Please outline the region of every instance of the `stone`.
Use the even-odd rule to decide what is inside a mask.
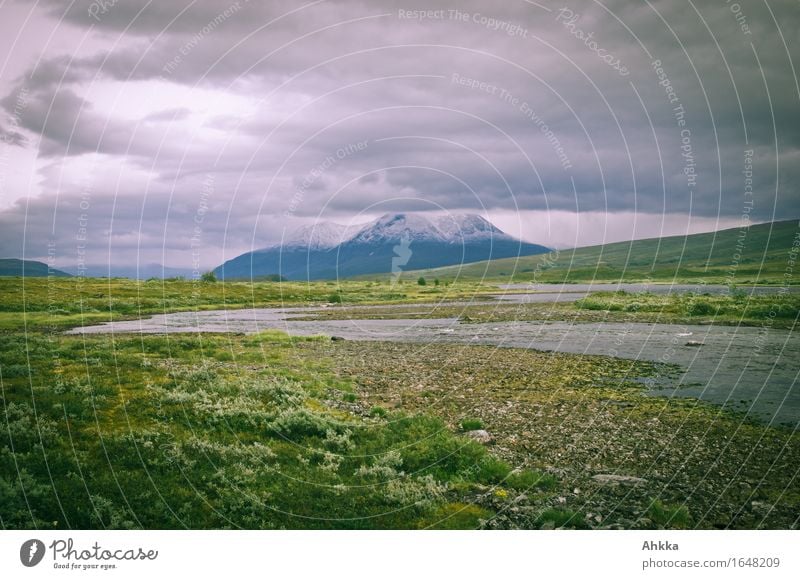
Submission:
[[[473,440],[482,444],[487,444],[491,443],[494,439],[492,435],[488,431],[481,429],[477,430],[472,430],[465,433],[465,436]]]
[[[604,474],[593,475],[592,479],[601,484],[624,485],[633,485],[647,483],[647,480],[642,478],[626,475]]]
[[[555,522],[553,521],[547,521],[542,524],[541,529],[544,530],[554,530],[555,528]]]

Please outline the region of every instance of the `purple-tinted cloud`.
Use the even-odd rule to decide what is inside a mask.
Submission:
[[[37,147],[42,197],[12,204],[15,194],[7,191],[0,245],[6,255],[42,256],[41,237],[30,237],[38,228],[73,246],[75,209],[90,182],[98,231],[91,244],[96,259],[106,259],[109,247],[127,257],[158,261],[167,254],[185,266],[198,205],[209,182],[215,191],[204,216],[202,241],[209,268],[217,258],[278,239],[285,225],[324,217],[346,221],[354,214],[380,208],[496,212],[575,212],[664,215],[732,222],[745,212],[757,221],[800,216],[800,85],[795,77],[800,11],[790,0],[746,7],[746,28],[727,5],[616,1],[603,4],[449,2],[433,10],[424,2],[339,0],[324,2],[106,2],[46,0],[37,16],[99,49],[47,50],[20,78],[4,79],[0,133],[7,147]]]

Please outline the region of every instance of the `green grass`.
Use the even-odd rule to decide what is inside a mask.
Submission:
[[[517,490],[524,491],[529,491],[533,489],[543,489],[547,490],[554,489],[558,484],[557,480],[553,475],[536,470],[530,469],[514,472],[504,481],[506,485]]]
[[[773,294],[748,296],[741,288],[726,294],[694,293],[690,292],[670,295],[645,292],[629,293],[623,292],[595,292],[574,302],[506,303],[467,305],[442,303],[423,308],[397,306],[390,311],[382,309],[331,308],[317,311],[301,319],[388,319],[402,317],[417,319],[458,317],[462,323],[483,323],[513,321],[565,320],[575,322],[629,322],[687,324],[713,324],[733,326],[748,326],[793,329],[800,315],[800,294],[777,288]]]
[[[412,272],[408,275],[419,275],[447,280],[490,280],[506,282],[611,282],[624,281],[629,282],[646,281],[737,284],[799,284],[800,277],[795,274],[785,277],[790,265],[790,252],[795,248],[795,260],[800,231],[797,220],[754,225],[744,231],[737,228],[708,233],[622,242],[559,251],[541,255],[512,258]]]
[[[382,411],[365,418],[343,409],[356,398],[351,381],[335,375],[325,361],[297,360],[293,354],[299,345],[322,340],[293,338],[272,331],[249,337],[187,335],[107,338],[36,334],[0,334],[3,429],[0,439],[0,516],[4,528],[414,528],[436,526],[442,518],[445,528],[473,528],[492,512],[481,506],[460,507],[473,485],[501,485],[511,469],[479,445],[457,436],[435,417]]]
[[[442,530],[453,530],[469,528],[475,528],[479,525],[481,521],[487,519],[492,513],[474,504],[452,503],[439,508],[429,519],[423,521],[419,526],[420,528]]]
[[[581,529],[587,527],[583,517],[580,513],[567,509],[548,509],[541,514],[537,519],[537,523],[540,528],[551,529]]]
[[[728,325],[760,326],[767,324],[773,327],[792,328],[800,315],[800,293],[778,293],[774,295],[760,295],[748,296],[734,289],[731,294],[718,295],[689,293],[665,295],[647,293],[597,292],[575,302],[570,306],[579,311],[601,312],[610,315],[609,320],[622,316],[636,316],[639,320],[653,319],[666,323],[712,323]]]
[[[649,365],[624,360],[454,345],[423,348],[399,344],[335,342],[324,336],[297,338],[272,330],[253,335],[64,335],[65,327],[168,311],[326,302],[331,292],[343,296],[344,303],[388,303],[453,299],[486,289],[476,283],[397,287],[366,281],[309,284],[57,279],[0,279],[0,528],[581,528],[623,503],[626,509],[611,524],[651,526],[769,525],[785,529],[796,516],[800,495],[790,492],[798,453],[797,438],[789,432],[746,423],[715,408],[685,400],[667,401],[644,396],[635,378],[656,370]],[[790,317],[796,302],[752,301],[736,293],[730,297],[694,296],[683,298],[600,294],[564,307],[576,312],[687,316],[697,320],[779,310]],[[622,472],[653,479],[650,487],[624,489],[624,502],[614,489],[592,487],[591,473]],[[478,425],[490,432],[497,442],[488,448],[468,440],[463,431]],[[772,505],[766,516],[747,509],[754,501]],[[641,469],[657,457],[662,479]],[[684,495],[694,519],[687,519],[678,507]],[[698,300],[711,305],[711,315],[693,309]]]
[[[187,280],[154,280],[142,281],[118,278],[110,279],[72,277],[68,278],[34,278],[0,277],[0,331],[22,328],[66,328],[169,312],[192,311],[257,307],[319,305],[330,302],[340,304],[379,304],[428,302],[469,298],[482,293],[489,293],[497,289],[474,282],[424,287],[414,284],[392,285],[388,282],[366,281],[347,281],[309,283],[297,282],[207,282]]]
[[[479,419],[465,419],[461,421],[461,426],[462,430],[466,431],[470,431],[483,429],[483,422]]]
[[[401,295],[393,288],[371,282],[333,284],[245,283],[64,279],[0,279],[0,416],[0,527],[9,528],[417,528],[435,526],[442,517],[447,528],[475,528],[492,510],[477,505],[451,514],[449,505],[470,502],[473,485],[499,484],[512,467],[492,456],[481,445],[459,437],[436,417],[378,409],[365,415],[350,411],[358,399],[353,382],[332,371],[330,358],[296,359],[299,345],[330,341],[328,337],[295,338],[274,330],[253,335],[69,336],[61,332],[70,326],[168,311],[325,302],[334,288],[343,301],[358,303],[429,300],[432,292],[413,285]],[[456,295],[476,288],[468,285],[447,290]]]
[[[686,529],[691,527],[691,518],[687,506],[672,506],[666,505],[659,500],[654,500],[647,511],[647,516],[658,526],[663,528]]]

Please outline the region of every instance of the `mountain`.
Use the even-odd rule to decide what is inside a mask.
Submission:
[[[575,282],[592,281],[605,282],[651,280],[663,282],[679,281],[695,283],[699,282],[747,285],[751,283],[798,284],[795,264],[800,237],[800,223],[797,219],[751,225],[745,228],[734,228],[712,232],[628,241],[571,249],[531,256],[422,271],[411,274],[451,279],[457,276],[461,279],[488,279],[507,282],[527,282],[535,280],[545,282]]]
[[[400,243],[406,236],[410,242],[432,242],[447,243],[448,239],[444,233],[440,231],[432,221],[420,215],[401,213],[397,214],[387,214],[361,230],[349,240],[349,244],[360,245],[373,245],[389,243]]]
[[[68,267],[64,269],[74,275],[82,275],[88,277],[106,278],[110,277],[115,278],[115,277],[135,279],[164,278],[172,278],[183,277],[189,279],[193,274],[193,270],[189,268],[176,268],[168,267],[158,263],[140,264],[133,263],[129,264],[123,263],[99,264],[87,265],[84,269],[80,270],[75,267]]]
[[[360,228],[342,225],[330,222],[321,222],[316,224],[304,226],[296,230],[285,238],[282,243],[275,244],[273,247],[291,247],[316,250],[324,250],[333,248],[351,238],[358,232]]]
[[[356,229],[330,223],[323,223],[301,229],[286,238],[283,243],[238,256],[215,269],[216,275],[222,279],[255,279],[272,274],[280,274],[291,280],[331,279],[374,273],[386,273],[433,267],[547,252],[548,248],[519,240],[501,231],[485,219],[477,215],[459,215],[430,219],[422,214],[408,213],[385,214],[375,221]]]
[[[513,239],[512,237],[506,234],[485,219],[477,215],[466,214],[464,215],[450,215],[439,218],[436,222],[437,228],[446,236],[452,239],[461,239],[473,241],[494,237],[498,238]]]
[[[0,259],[0,276],[6,276],[45,277],[49,275],[57,277],[69,277],[70,273],[51,268],[46,264],[42,262],[30,260],[10,259]]]

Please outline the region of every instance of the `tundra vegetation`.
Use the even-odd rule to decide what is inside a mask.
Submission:
[[[729,293],[719,294],[689,292],[669,295],[646,292],[639,293],[598,291],[574,301],[532,303],[492,302],[452,304],[435,302],[426,307],[405,307],[398,305],[390,310],[378,309],[360,309],[344,307],[338,309],[313,311],[301,319],[387,319],[400,317],[417,318],[441,318],[458,317],[464,323],[515,321],[566,320],[576,322],[649,322],[671,324],[687,324],[767,327],[793,330],[800,315],[800,292],[789,292],[764,295],[751,295],[741,288],[732,288]]]
[[[0,279],[0,523],[3,528],[689,528],[791,528],[797,525],[800,497],[795,477],[800,451],[795,431],[752,423],[732,413],[691,400],[667,400],[644,396],[640,379],[665,370],[652,364],[609,358],[470,346],[441,346],[334,341],[325,336],[297,338],[273,330],[258,334],[66,335],[63,330],[77,325],[175,311],[279,305],[323,304],[338,294],[343,304],[423,302],[467,297],[491,290],[476,284],[429,285],[358,282],[304,284],[60,279]],[[468,435],[478,427],[492,433],[493,443],[481,445]],[[624,296],[593,297],[615,303]]]
[[[629,241],[557,251],[538,255],[501,259],[433,269],[417,272],[427,277],[437,277],[443,280],[489,280],[507,282],[581,283],[586,282],[646,282],[739,285],[766,284],[774,285],[799,284],[795,266],[800,246],[800,228],[797,219],[755,225],[707,233]]]

